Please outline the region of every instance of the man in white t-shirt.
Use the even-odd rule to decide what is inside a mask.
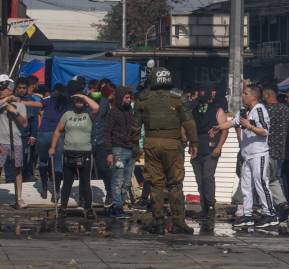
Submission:
[[[0,175],[9,154],[12,158],[15,169],[16,178],[15,191],[16,203],[15,207],[19,209],[27,207],[25,203],[22,198],[22,172],[21,174],[22,166],[22,151],[21,128],[27,127],[27,117],[26,108],[24,104],[13,102],[16,100],[13,94],[14,85],[13,81],[6,75],[0,75],[0,142]],[[14,154],[12,151],[14,145]],[[13,134],[12,138],[11,129]],[[11,142],[13,137],[13,143]],[[11,143],[13,145],[11,148]]]
[[[259,197],[262,207],[262,218],[256,221],[255,220],[255,228],[262,228],[279,224],[276,216],[271,193],[269,187],[269,180],[267,174],[269,159],[269,152],[268,139],[270,123],[269,115],[264,105],[260,104],[259,101],[261,97],[261,89],[256,85],[253,84],[245,86],[242,95],[242,99],[245,109],[240,111],[233,120],[217,126],[210,130],[210,134],[214,135],[217,131],[227,129],[233,127],[241,127],[241,133],[240,142],[241,154],[244,160],[242,167],[241,178],[241,187],[244,200],[244,215],[236,220],[234,227],[248,227],[254,225],[254,221],[252,217],[253,197],[253,186],[254,186]]]

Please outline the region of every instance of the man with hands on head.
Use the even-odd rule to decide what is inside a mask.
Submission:
[[[244,199],[244,215],[236,220],[234,227],[239,228],[253,226],[255,223],[255,228],[262,228],[279,224],[276,216],[271,193],[269,187],[269,181],[267,173],[269,162],[269,152],[268,139],[270,123],[268,112],[263,104],[259,103],[261,96],[261,90],[258,85],[252,83],[250,84],[246,83],[243,88],[242,99],[245,109],[241,109],[237,114],[234,119],[214,127],[210,131],[210,135],[213,136],[217,134],[220,130],[225,130],[234,127],[241,127],[240,144],[241,154],[244,159],[241,175],[241,188]],[[254,222],[252,217],[253,197],[253,183],[254,185],[262,206],[262,218]]]

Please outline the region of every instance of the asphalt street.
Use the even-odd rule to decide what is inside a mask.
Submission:
[[[229,217],[225,215],[224,209],[218,209],[215,219],[210,221],[193,219],[187,216],[187,223],[196,230],[194,235],[173,235],[168,233],[164,236],[157,236],[149,234],[142,230],[142,224],[149,218],[149,214],[139,214],[133,213],[131,220],[115,220],[105,216],[102,208],[97,208],[98,220],[90,221],[83,219],[81,209],[70,209],[70,213],[67,219],[55,221],[53,209],[34,208],[17,211],[9,207],[2,207],[0,211],[0,269],[19,268],[23,269],[44,268],[126,268],[154,269],[161,268],[226,268],[230,269],[241,268],[289,268],[289,240],[287,231],[281,233],[278,228],[268,231],[251,231],[239,232],[233,231]]]
[[[139,268],[144,269],[207,268],[226,268],[230,269],[241,268],[247,269],[254,268],[289,268],[289,238],[287,226],[279,227],[269,230],[233,231],[232,226],[231,211],[227,206],[219,205],[215,216],[210,221],[197,218],[197,213],[200,208],[199,205],[187,205],[187,224],[195,229],[194,235],[173,235],[168,233],[164,236],[157,236],[146,233],[142,228],[151,218],[150,214],[144,214],[128,211],[133,217],[129,220],[117,220],[109,218],[101,205],[104,195],[104,188],[100,181],[93,182],[94,204],[97,214],[97,219],[93,221],[84,220],[81,210],[77,208],[78,192],[78,187],[74,186],[75,190],[71,197],[68,218],[61,220],[56,220],[53,205],[50,201],[50,192],[47,200],[40,199],[38,183],[25,183],[23,192],[25,201],[29,204],[29,209],[16,210],[11,206],[14,201],[14,184],[0,184],[0,269],[67,268],[77,268],[81,269],[96,268]],[[170,221],[168,217],[166,229],[170,231]]]

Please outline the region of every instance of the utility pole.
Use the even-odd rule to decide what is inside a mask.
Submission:
[[[7,33],[7,24],[8,16],[9,0],[0,0],[1,22],[1,35],[0,33],[1,40],[0,59],[0,72],[3,73],[7,74],[9,70],[9,41]]]
[[[126,0],[122,0],[122,49],[126,49]],[[122,56],[122,66],[121,71],[122,69],[121,76],[121,85],[124,86],[126,85],[126,57]]]
[[[89,0],[87,1],[94,2],[115,2],[117,3],[122,2],[122,49],[125,50],[126,48],[126,8],[126,0]],[[121,85],[124,86],[126,85],[126,57],[122,56],[121,67]]]
[[[126,44],[126,22],[126,0],[88,0],[91,2],[115,2],[117,3],[122,2],[122,49],[125,50],[127,45]],[[126,85],[126,57],[122,56],[121,67],[121,85],[124,86]]]
[[[230,91],[229,94],[229,108],[230,112],[236,113],[240,109],[241,105],[241,85],[243,77],[243,54],[244,40],[243,42],[244,34],[244,0],[231,0],[230,26],[230,44],[229,73],[229,77],[228,81],[229,83],[228,87]]]

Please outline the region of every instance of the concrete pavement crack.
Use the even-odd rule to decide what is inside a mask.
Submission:
[[[101,258],[94,249],[92,249],[83,239],[82,242],[92,253],[98,257],[103,264],[107,266],[108,269],[109,269],[113,268]]]
[[[196,265],[200,266],[200,268],[207,269],[208,267],[204,265],[203,264],[192,257],[186,254],[182,254],[185,255],[183,256],[193,261],[193,263],[194,261]],[[170,248],[175,251],[177,250],[177,248],[174,244],[170,244],[169,243],[168,248]]]
[[[203,265],[202,263],[196,260],[190,256],[186,254],[183,255],[188,258],[194,262],[202,268],[207,269],[208,267]]]
[[[0,248],[2,252],[3,252],[10,264],[11,265],[12,265],[14,269],[16,269],[16,266],[15,265],[10,258],[8,254],[8,252],[7,254],[5,250],[2,245]]]
[[[289,263],[288,262],[283,260],[282,258],[278,257],[277,258],[274,254],[265,252],[266,251],[260,250],[265,254],[267,254],[271,256],[276,259],[280,260],[281,261],[287,265],[289,265]]]
[[[288,262],[283,260],[282,258],[278,257],[277,257],[273,254],[269,252],[267,252],[259,247],[258,246],[254,247],[251,247],[257,250],[266,255],[268,255],[275,259],[276,259],[284,263],[284,264],[289,265],[289,263]],[[240,238],[236,238],[242,242],[247,244],[247,245],[251,245],[249,244],[248,244],[249,243],[245,241],[247,240]]]

